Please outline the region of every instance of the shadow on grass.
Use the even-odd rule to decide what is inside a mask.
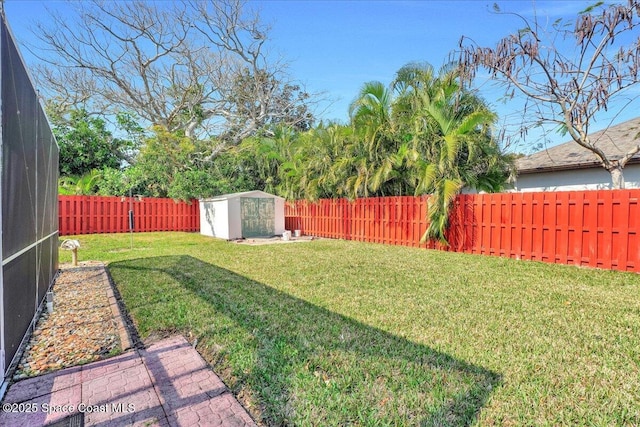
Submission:
[[[252,398],[259,406],[249,408],[253,415],[272,425],[468,425],[474,422],[492,391],[501,382],[498,374],[422,345],[343,316],[230,271],[188,256],[168,256],[124,261],[110,264],[109,268],[128,309],[144,336],[165,330],[189,331],[199,336],[199,349],[233,391]]]

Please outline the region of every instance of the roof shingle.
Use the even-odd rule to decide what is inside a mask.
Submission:
[[[518,159],[517,166],[519,173],[533,173],[541,171],[576,169],[595,167],[601,167],[600,161],[594,153],[578,145],[574,140],[567,142]],[[638,117],[594,133],[590,135],[592,143],[604,151],[610,159],[615,160],[621,159],[625,154],[640,143],[640,117]],[[628,163],[640,163],[640,153],[637,153]]]

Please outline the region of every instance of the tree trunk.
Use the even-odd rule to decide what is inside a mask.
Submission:
[[[622,167],[616,162],[609,170],[610,174],[611,174],[612,184],[613,189],[625,189],[625,184]]]

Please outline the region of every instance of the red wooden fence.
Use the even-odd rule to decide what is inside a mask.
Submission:
[[[444,250],[594,267],[609,269],[640,272],[640,189],[569,192],[509,193],[457,196],[450,219],[451,226],[448,235],[450,246]],[[299,201],[285,206],[286,229],[299,229],[307,235],[420,247],[419,241],[427,226],[426,216],[427,202],[426,197],[386,197],[359,199],[353,202],[342,199],[324,200],[314,203]]]
[[[59,196],[59,235],[66,235],[129,232],[129,225],[128,212],[131,207],[134,212],[134,232],[171,231],[198,231],[200,226],[198,201],[194,200],[189,203],[160,198],[143,198],[139,201],[134,198],[123,197],[77,196]]]
[[[448,237],[451,244],[446,250],[618,270],[640,272],[640,189],[573,192],[511,193],[476,195],[461,195],[456,198],[450,219],[451,225]],[[434,247],[438,245],[421,245],[419,241],[427,226],[426,216],[427,197],[405,197],[366,198],[350,202],[344,199],[320,200],[317,204],[300,201],[285,206],[286,230],[300,229],[306,235],[409,246]],[[129,232],[128,214],[131,204],[134,211],[136,232],[161,231],[199,231],[199,210],[197,201],[186,203],[168,199],[146,198],[133,202],[127,197],[59,196],[59,235]]]

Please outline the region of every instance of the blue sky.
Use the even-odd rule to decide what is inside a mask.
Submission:
[[[253,0],[248,3],[249,7],[259,10],[262,20],[271,25],[271,50],[290,63],[290,75],[303,83],[310,92],[323,92],[331,101],[318,110],[320,118],[345,122],[348,118],[348,106],[365,82],[373,80],[389,83],[401,66],[413,61],[426,61],[437,67],[441,66],[456,47],[462,35],[468,36],[483,46],[494,46],[498,40],[519,28],[519,21],[512,16],[500,15],[493,12],[493,1],[381,1],[273,0],[263,1]],[[5,0],[5,8],[9,23],[19,43],[28,42],[32,37],[29,28],[34,22],[45,18],[44,4],[53,9],[66,8],[65,2],[53,1]],[[577,13],[594,1],[497,1],[501,9],[531,17],[535,10],[538,17],[551,22],[558,18],[573,19]],[[482,93],[505,121],[520,108],[515,104],[504,104],[496,102],[502,93],[491,84],[478,80]],[[549,145],[561,142],[562,137],[555,137]],[[32,60],[23,48],[23,53],[28,63]],[[534,131],[530,136],[532,140],[538,137]]]
[[[492,1],[274,1],[254,1],[249,4],[259,9],[264,20],[271,23],[274,46],[281,49],[284,55],[292,61],[292,73],[314,90],[326,90],[335,103],[326,113],[327,118],[347,120],[348,106],[364,82],[374,80],[390,83],[399,68],[412,61],[428,62],[438,68],[446,62],[451,52],[456,49],[462,35],[468,36],[481,45],[493,46],[501,38],[518,29],[520,23],[512,17],[494,13]],[[556,2],[509,1],[500,3],[503,10],[531,16],[535,7],[539,16],[550,16],[553,21],[558,17],[570,17],[590,3],[582,1]],[[488,94],[491,88],[485,87]]]

